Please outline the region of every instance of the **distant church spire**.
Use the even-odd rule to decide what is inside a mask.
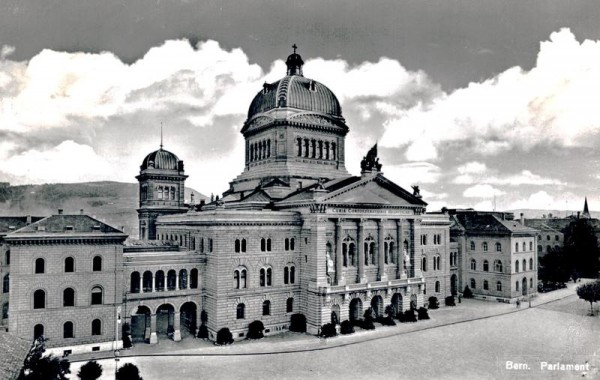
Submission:
[[[584,207],[583,211],[582,218],[591,218],[591,214],[590,216],[587,200],[587,197],[585,197]]]

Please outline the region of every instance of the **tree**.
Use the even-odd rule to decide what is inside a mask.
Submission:
[[[52,355],[44,356],[46,339],[39,337],[34,341],[31,349],[24,362],[24,366],[21,370],[19,378],[21,380],[67,380],[66,375],[71,373],[70,370],[70,364],[68,360],[59,358]]]
[[[595,234],[593,226],[590,219],[577,219],[570,223],[565,232],[565,252],[573,262],[574,269],[580,276],[590,278],[596,278],[598,275],[600,251],[598,244],[598,240]]]
[[[539,272],[539,279],[545,282],[554,282],[563,283],[568,281],[573,271],[573,263],[571,258],[564,249],[560,247],[557,247],[552,249],[544,256],[540,258],[540,262],[541,266]]]
[[[78,377],[82,380],[95,380],[101,377],[103,370],[101,365],[92,359],[82,366],[77,374]]]
[[[600,280],[596,280],[595,282],[591,282],[577,287],[576,291],[578,296],[585,301],[590,302],[591,313],[592,317],[594,315],[593,310],[593,302],[597,302],[600,298]]]
[[[470,289],[467,284],[463,292],[463,297],[466,298],[473,298],[473,295],[471,289]]]
[[[143,380],[143,379],[140,375],[139,370],[136,365],[135,365],[131,363],[126,363],[118,369],[116,376],[116,380]]]

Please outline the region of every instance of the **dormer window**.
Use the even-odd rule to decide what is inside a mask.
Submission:
[[[65,226],[65,231],[73,231],[74,229],[74,227],[70,225],[66,225],[68,226]]]
[[[314,80],[311,80],[309,86],[310,91],[316,91],[316,87],[315,82]]]
[[[45,228],[45,226],[40,226],[42,225],[38,226],[37,227],[37,231],[43,231],[47,230]]]
[[[92,230],[97,231],[99,231],[101,227],[100,225],[94,225],[92,228]]]

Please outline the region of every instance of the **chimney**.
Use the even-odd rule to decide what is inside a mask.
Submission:
[[[26,225],[30,225],[32,223],[32,219],[31,215],[27,215],[26,220]]]
[[[80,215],[84,215],[84,209],[80,209]]]
[[[63,215],[63,209],[58,209],[58,215]]]
[[[205,199],[201,199],[200,202],[200,206],[204,206],[205,204]]]
[[[580,219],[580,211],[578,211],[577,214],[577,219]]]
[[[520,213],[520,223],[523,225],[525,225],[524,220],[525,220],[524,217],[524,213]]]

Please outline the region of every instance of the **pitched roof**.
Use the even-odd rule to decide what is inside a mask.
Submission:
[[[14,380],[18,378],[20,371],[31,348],[31,342],[23,339],[11,333],[0,332],[0,379],[9,380]]]
[[[32,217],[26,216],[0,216],[0,234],[14,231],[21,228],[25,226],[29,223],[36,222],[44,218],[45,217],[31,216]]]
[[[500,216],[493,213],[463,212],[465,213],[459,212],[450,216],[454,222],[450,229],[476,233],[502,233],[506,234],[515,233],[524,233],[535,234],[537,230],[523,225],[519,222],[514,220],[503,220]]]
[[[73,235],[91,235],[106,234],[126,236],[123,232],[98,220],[87,215],[80,214],[74,215],[58,214],[60,215],[53,215],[21,228],[7,235],[6,238],[16,237],[31,236]]]

